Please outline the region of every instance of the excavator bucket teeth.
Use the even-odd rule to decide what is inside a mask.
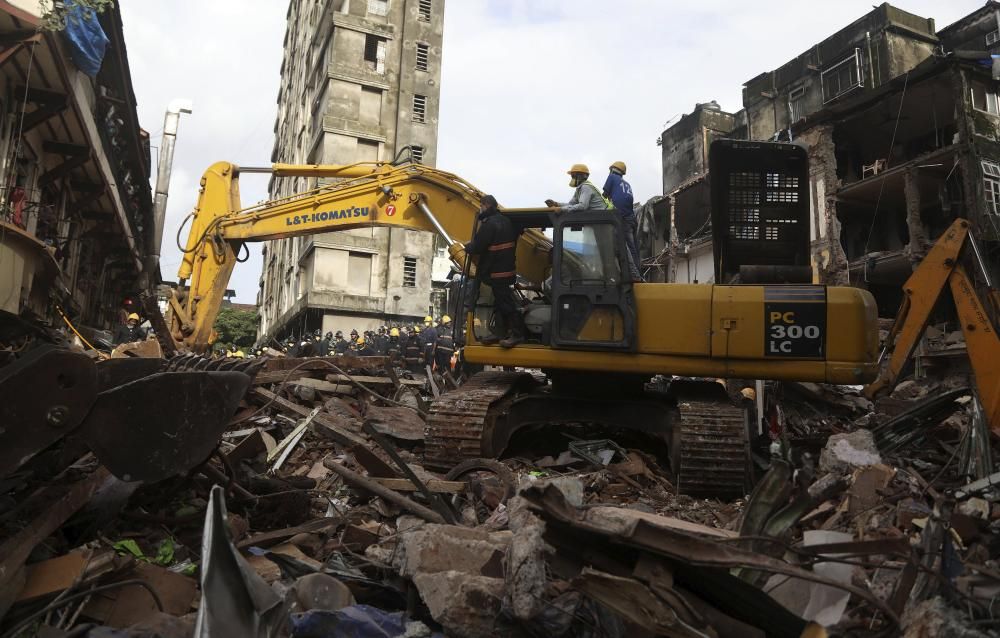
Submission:
[[[163,359],[155,358],[138,357],[134,358],[127,358],[111,359],[97,363],[98,392],[102,392],[162,371],[164,363]]]
[[[116,476],[127,481],[157,481],[191,469],[204,461],[214,449],[250,385],[251,377],[242,372],[218,372],[184,371],[157,373],[101,392],[81,428],[81,433],[100,461]]]

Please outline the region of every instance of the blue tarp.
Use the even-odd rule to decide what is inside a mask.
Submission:
[[[70,0],[67,3],[67,12],[65,36],[69,46],[71,58],[76,66],[88,76],[95,77],[100,70],[109,40],[106,36],[95,12],[85,10]]]
[[[292,638],[397,638],[406,633],[407,618],[403,612],[389,612],[367,605],[360,604],[333,611],[314,610],[298,614],[291,614]],[[441,633],[433,633],[431,638],[444,638]]]

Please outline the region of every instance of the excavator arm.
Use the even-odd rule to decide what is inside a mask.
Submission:
[[[946,286],[950,287],[966,343],[966,347],[975,377],[979,395],[987,420],[994,432],[1000,433],[1000,341],[988,310],[981,301],[974,285],[960,261],[963,249],[967,245],[972,247],[977,260],[980,259],[966,219],[957,219],[938,240],[904,285],[904,297],[893,326],[887,338],[885,352],[889,357],[878,378],[865,388],[865,394],[871,398],[890,392],[896,386],[897,382],[927,326],[932,311]],[[988,302],[996,308],[997,292],[991,288]]]
[[[348,166],[322,165],[305,166],[277,164],[269,168],[242,169],[228,162],[218,162],[209,167],[202,177],[197,205],[190,215],[190,228],[178,274],[180,284],[170,301],[169,331],[180,347],[198,352],[206,351],[214,339],[213,327],[237,258],[245,243],[375,226],[395,227],[436,232],[449,246],[449,254],[456,265],[463,268],[465,260],[463,245],[472,235],[482,192],[456,175],[417,164],[360,163]],[[335,178],[340,181],[313,190],[243,208],[239,197],[239,176],[241,172],[266,172],[279,177]],[[531,283],[541,284],[550,268],[551,242],[537,229],[527,229],[517,244],[518,273]],[[505,213],[536,212],[548,209],[504,209]]]

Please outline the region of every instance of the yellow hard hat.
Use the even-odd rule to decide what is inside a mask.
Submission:
[[[623,176],[626,172],[626,166],[624,162],[620,161],[615,161],[610,165],[609,169],[618,169]]]
[[[590,174],[590,170],[586,165],[581,163],[577,163],[572,166],[567,173],[569,174],[578,173],[583,173]]]
[[[433,318],[430,316],[425,316],[424,321],[425,324],[428,324],[433,322]]]
[[[127,320],[134,320],[139,321],[140,319],[139,315],[136,313],[130,313],[127,318]]]
[[[365,337],[360,335],[356,341],[356,343],[359,345],[363,345],[365,342]]]
[[[754,401],[756,400],[756,391],[752,388],[746,387],[748,388],[743,388],[740,392],[743,397],[749,400]]]
[[[442,325],[443,324],[448,324],[452,321],[451,320],[450,316],[446,315],[444,315],[441,320]]]
[[[400,336],[399,329],[395,327],[392,327],[390,331],[390,336],[394,337],[398,337]]]
[[[420,326],[416,325],[414,327],[414,331],[415,333],[419,333],[420,331]]]

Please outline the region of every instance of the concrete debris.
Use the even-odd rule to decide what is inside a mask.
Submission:
[[[881,463],[881,459],[871,432],[863,428],[850,433],[831,436],[821,454],[819,464],[820,471],[827,473],[841,473],[848,472],[856,468],[874,465]]]
[[[756,470],[751,494],[724,502],[677,493],[669,454],[641,441],[584,424],[534,439],[504,459],[470,459],[445,474],[424,469],[424,426],[432,388],[407,373],[339,356],[335,376],[320,358],[263,360],[208,460],[158,481],[124,482],[67,439],[51,443],[2,479],[0,530],[0,631],[7,631],[55,604],[47,624],[162,627],[163,635],[212,635],[238,625],[254,636],[253,623],[293,636],[330,635],[389,626],[408,636],[633,635],[799,636],[820,626],[847,635],[990,636],[991,603],[1000,593],[995,547],[1000,546],[1000,473],[993,473],[994,441],[978,429],[968,385],[952,380],[907,379],[892,395],[871,403],[853,387],[765,383],[760,436],[750,442]],[[73,598],[106,583],[115,587],[95,599]],[[162,613],[145,587],[153,588],[163,605]],[[241,609],[235,625],[225,609]]]

